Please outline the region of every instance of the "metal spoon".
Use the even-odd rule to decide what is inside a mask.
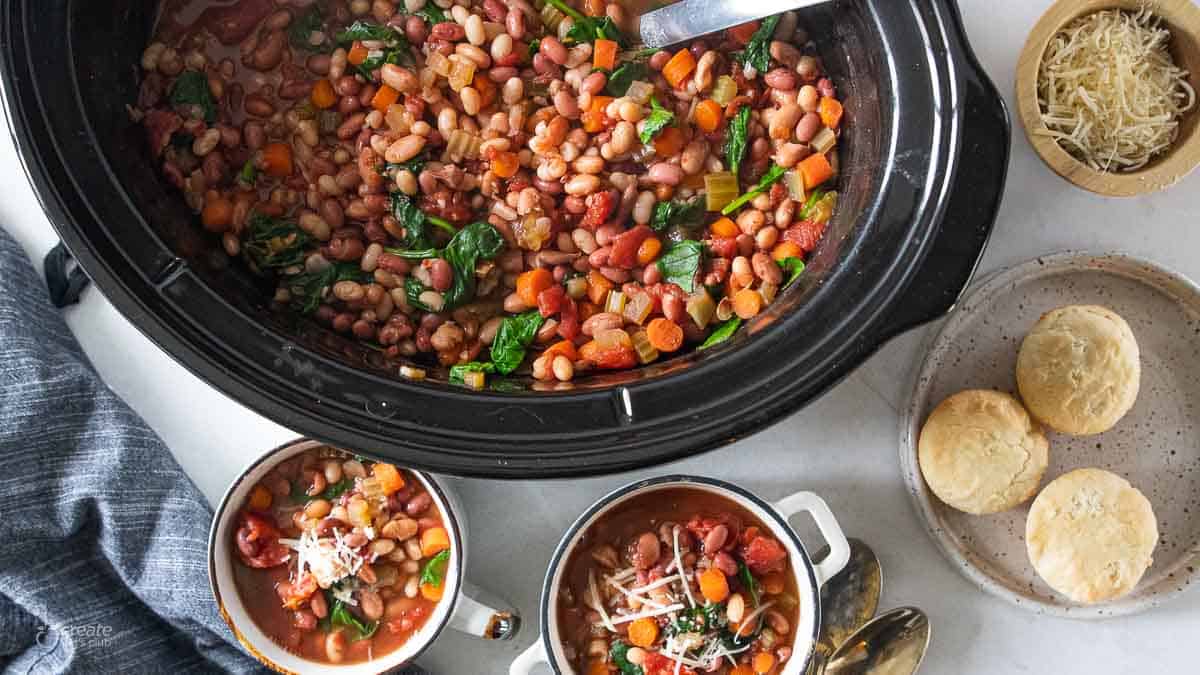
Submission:
[[[828,661],[825,672],[830,675],[911,675],[918,670],[928,646],[931,634],[931,628],[927,617],[921,610],[911,607],[902,607],[885,613],[874,619],[850,636],[834,653]]]
[[[736,2],[721,0],[684,0],[640,16],[640,36],[646,47],[660,48],[686,41],[748,22],[792,10],[825,3],[830,0],[759,0]]]
[[[849,537],[851,555],[846,567],[823,586],[820,596],[821,610],[821,630],[808,671],[812,675],[823,672],[829,656],[854,632],[871,620],[877,609],[883,582],[881,565],[874,551],[864,541]],[[817,560],[829,551],[827,547],[815,554]]]

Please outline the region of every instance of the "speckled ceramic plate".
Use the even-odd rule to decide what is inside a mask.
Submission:
[[[988,592],[1034,612],[1083,619],[1107,618],[1146,610],[1185,590],[1196,577],[1200,551],[1200,289],[1194,283],[1153,263],[1117,254],[1062,253],[1039,258],[996,273],[975,286],[930,341],[925,359],[916,372],[912,400],[901,416],[901,468],[912,498],[931,535],[946,557],[971,581]],[[920,428],[932,408],[949,395],[966,388],[990,388],[1016,394],[1015,363],[1022,338],[1044,312],[1067,304],[1100,304],[1115,310],[1129,322],[1141,348],[1142,377],[1139,398],[1133,408],[1110,432],[1078,438],[1050,432],[1050,462],[1042,485],[1074,468],[1100,467],[1122,475],[1147,496],[1153,506],[1161,534],[1152,565],[1131,595],[1095,606],[1075,603],[1051,590],[1036,574],[1026,555],[1024,532],[1030,502],[1004,513],[975,517],[945,506],[928,489],[919,471],[916,446]]]

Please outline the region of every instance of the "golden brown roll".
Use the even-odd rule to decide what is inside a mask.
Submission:
[[[931,490],[944,502],[954,508],[973,514],[993,513],[1013,508],[1035,494],[1048,462],[1048,441],[1021,404],[1009,394],[987,390],[966,390],[947,398],[932,412],[922,428],[918,444],[918,458],[922,473]]]
[[[1034,501],[1027,519],[1026,540],[1029,558],[1036,571],[1053,589],[1077,602],[1094,603],[1119,597],[1131,592],[1151,564],[1158,533],[1155,517],[1150,503],[1142,493],[1118,475],[1100,469],[1088,468],[1069,472],[1049,483]]]
[[[1098,306],[1066,306],[1044,314],[1023,341],[1018,356],[1016,377],[1020,394],[1030,413],[1045,425],[1062,432],[1075,435],[1097,434],[1112,428],[1131,408],[1137,397],[1140,379],[1139,349],[1132,331],[1123,318],[1106,308]]]

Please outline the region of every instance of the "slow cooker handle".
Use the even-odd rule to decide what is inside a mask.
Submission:
[[[958,166],[940,228],[919,270],[900,300],[893,303],[893,308],[882,324],[880,343],[910,329],[941,317],[955,306],[978,266],[993,228],[1003,194],[1009,159],[1011,131],[1008,111],[1003,98],[975,63],[966,75],[963,120]]]
[[[830,550],[823,560],[813,565],[818,589],[844,568],[849,561],[851,553],[849,543],[843,531],[826,502],[814,493],[805,491],[793,494],[778,501],[772,506],[787,520],[801,512],[808,512],[814,520],[821,535],[825,539]]]

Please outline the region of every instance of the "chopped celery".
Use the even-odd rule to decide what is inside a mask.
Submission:
[[[798,202],[805,202],[806,196],[803,179],[799,172],[794,170],[789,170],[784,175],[783,181],[787,188],[789,193],[789,198]]]
[[[718,79],[711,93],[711,98],[721,106],[725,106],[736,97],[738,89],[736,82],[733,78],[728,75],[722,75]]]
[[[822,129],[811,139],[810,145],[814,152],[824,154],[829,152],[836,144],[836,133],[827,127]]]
[[[689,297],[686,303],[686,310],[698,327],[702,329],[706,327],[711,322],[716,311],[716,304],[709,293],[706,290],[702,289]]]
[[[608,295],[604,311],[620,315],[622,314],[626,304],[627,298],[623,292],[619,290],[611,290]]]
[[[644,322],[651,312],[653,308],[653,300],[648,293],[642,292],[636,294],[626,302],[623,313],[624,318],[628,321],[640,325]]]
[[[639,362],[644,365],[654,361],[658,358],[659,354],[658,350],[651,344],[645,331],[640,330],[633,334],[632,339],[633,346],[638,356]]]
[[[706,195],[706,211],[719,211],[739,196],[739,189],[738,181],[732,172],[722,172],[706,174],[704,180]]]

